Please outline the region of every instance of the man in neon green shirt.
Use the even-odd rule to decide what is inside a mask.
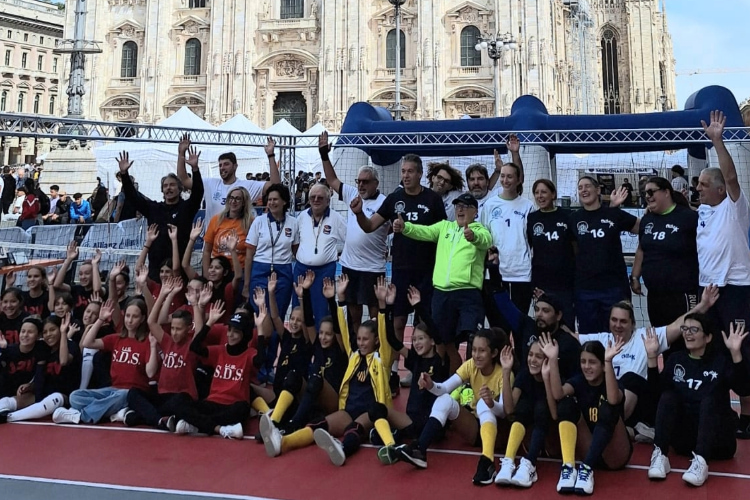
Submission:
[[[435,289],[431,306],[433,318],[439,329],[443,347],[449,359],[451,372],[455,372],[461,363],[456,344],[467,339],[484,321],[484,313],[481,289],[483,283],[485,256],[492,243],[491,233],[480,223],[475,221],[479,202],[469,193],[464,193],[453,200],[456,214],[456,221],[444,220],[429,226],[417,225],[404,221],[401,217],[393,223],[393,231],[412,239],[437,242],[436,261],[433,274],[433,285]]]

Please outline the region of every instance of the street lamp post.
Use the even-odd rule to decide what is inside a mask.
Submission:
[[[400,57],[401,47],[401,43],[400,36],[401,32],[400,19],[400,9],[406,0],[388,0],[394,7],[395,29],[395,97],[395,101],[393,106],[394,116],[394,120],[401,121],[401,114],[404,109],[401,104],[401,92],[400,88],[401,84],[401,61]]]
[[[499,61],[502,57],[503,53],[508,51],[515,52],[518,48],[518,44],[511,33],[507,32],[503,34],[499,33],[478,38],[478,42],[475,46],[475,50],[479,51],[486,50],[489,57],[493,60],[494,70],[494,87],[495,109],[495,115],[500,117],[500,66]]]

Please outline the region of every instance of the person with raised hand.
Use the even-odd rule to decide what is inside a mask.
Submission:
[[[242,439],[244,434],[242,425],[249,415],[251,408],[262,411],[268,408],[266,403],[251,390],[251,383],[263,361],[264,341],[271,334],[264,326],[267,314],[265,306],[260,307],[254,321],[258,332],[258,351],[250,345],[253,335],[253,321],[247,312],[236,312],[230,317],[226,344],[205,346],[204,342],[212,325],[219,321],[224,314],[223,303],[217,302],[212,305],[207,322],[193,338],[189,349],[201,358],[203,363],[213,368],[213,377],[208,398],[185,404],[175,410],[175,432],[179,434],[192,434],[201,433],[209,435],[217,434],[228,439]]]
[[[16,402],[33,403],[25,407],[17,404],[17,409],[13,411],[7,410],[0,411],[0,423],[37,419],[52,415],[56,409],[67,404],[69,394],[78,387],[80,376],[80,351],[76,343],[70,338],[76,335],[79,329],[78,325],[72,319],[69,313],[62,317],[54,316],[47,317],[43,323],[42,338],[48,349],[43,379],[33,380],[35,397],[33,401],[22,395],[16,395]],[[41,390],[36,392],[37,385],[41,386]],[[19,348],[19,353],[24,350]],[[28,395],[33,394],[29,390]]]
[[[220,255],[231,259],[231,253],[228,242],[234,237],[238,237],[237,252],[240,264],[244,268],[246,253],[246,248],[245,244],[248,232],[255,217],[255,211],[252,205],[252,200],[244,187],[235,187],[228,191],[226,205],[221,212],[210,219],[203,237],[204,241],[202,260],[203,275],[207,275],[211,259]]]
[[[748,231],[750,227],[750,203],[740,184],[737,169],[723,138],[726,116],[720,111],[710,111],[709,122],[701,120],[701,124],[717,155],[719,166],[706,168],[700,174],[697,189],[700,201],[696,241],[697,245],[699,274],[699,286],[704,287],[714,284],[720,287],[720,297],[711,313],[713,321],[727,332],[732,322],[743,321],[746,325],[750,323],[750,248],[748,242]],[[750,398],[740,398],[740,418],[738,424],[738,438],[750,440]],[[749,346],[744,346],[746,356]]]
[[[150,355],[150,347],[147,339],[149,331],[147,323],[147,309],[143,300],[135,299],[130,301],[124,313],[121,331],[106,336],[102,338],[97,338],[99,329],[111,321],[116,305],[110,298],[101,308],[98,318],[91,328],[86,331],[82,340],[82,347],[111,353],[111,386],[98,389],[77,390],[70,394],[70,409],[57,408],[53,414],[53,422],[75,424],[82,422],[89,423],[97,423],[107,417],[115,415],[126,407],[128,390],[132,388],[138,388],[145,391],[150,390],[149,379],[145,369]]]
[[[734,458],[737,447],[735,432],[736,414],[731,405],[730,390],[741,396],[750,395],[750,372],[747,359],[743,355],[743,343],[748,335],[744,324],[731,323],[729,335],[722,331],[723,346],[716,338],[709,319],[703,314],[689,314],[684,318],[681,329],[687,350],[674,353],[665,361],[662,373],[658,371],[659,340],[651,328],[643,338],[643,345],[648,354],[648,379],[653,391],[660,395],[656,417],[654,447],[648,472],[649,480],[664,480],[671,469],[668,457],[670,446],[680,455],[692,456],[690,468],[681,475],[683,480],[692,486],[701,486],[708,478],[708,461]]]
[[[467,341],[469,336],[484,319],[481,289],[483,282],[485,255],[492,242],[490,232],[480,223],[475,221],[478,206],[475,198],[469,193],[464,193],[454,199],[453,203],[456,209],[456,221],[443,220],[431,225],[420,225],[404,221],[400,213],[393,224],[394,232],[418,241],[435,242],[437,246],[432,282],[435,290],[431,306],[433,318],[440,331],[440,338],[452,372],[458,369],[461,363],[457,348],[457,342]]]
[[[56,273],[52,287],[59,291],[68,292],[72,295],[74,302],[73,316],[80,320],[93,292],[95,291],[99,292],[102,288],[101,277],[99,273],[99,265],[102,255],[100,249],[96,249],[93,258],[82,262],[78,264],[78,284],[70,284],[66,283],[66,276],[72,263],[78,259],[79,255],[78,245],[75,241],[71,241],[68,245],[66,251],[66,257],[60,268]]]
[[[160,202],[152,201],[136,190],[128,172],[132,165],[127,152],[123,151],[117,159],[122,181],[122,189],[125,194],[126,203],[133,204],[136,210],[146,218],[148,224],[158,224],[159,234],[148,252],[149,277],[155,281],[159,279],[160,268],[165,260],[173,255],[167,229],[168,224],[174,224],[178,230],[177,236],[179,255],[183,255],[187,246],[190,227],[200,207],[204,192],[204,188],[198,162],[200,154],[195,148],[191,147],[188,138],[187,147],[183,148],[185,141],[181,141],[178,151],[178,169],[181,162],[189,164],[192,169],[192,176],[188,186],[173,172],[161,178],[161,189],[164,199]],[[190,197],[186,200],[182,198],[183,189],[190,189]],[[187,151],[188,157],[184,159]]]
[[[197,356],[189,347],[196,332],[192,330],[193,320],[192,315],[183,309],[172,313],[168,334],[158,322],[160,308],[169,308],[167,300],[175,289],[181,288],[181,278],[166,278],[163,283],[158,297],[148,317],[149,337],[151,345],[151,355],[147,367],[147,373],[151,379],[158,375],[158,392],[144,391],[139,388],[130,389],[127,396],[127,405],[129,409],[124,415],[123,423],[127,426],[146,425],[163,430],[174,432],[176,428],[176,418],[174,414],[181,405],[198,399],[194,373],[197,363]],[[161,351],[160,357],[157,350]]]
[[[622,351],[624,341],[620,336],[608,341],[606,348],[601,342],[589,341],[582,345],[580,358],[582,373],[562,383],[557,362],[558,346],[554,339],[543,337],[540,344],[550,366],[550,377],[544,381],[556,404],[549,409],[557,414],[563,463],[557,489],[559,493],[572,493],[591,495],[594,489],[594,475],[593,468],[602,466],[609,470],[616,470],[626,467],[632,453],[632,446],[623,419],[623,405],[625,395],[616,377],[612,362],[614,357]],[[575,462],[577,449],[581,456],[581,463],[576,472]]]
[[[177,234],[177,227],[171,224],[167,224],[167,229],[172,250],[172,255],[161,262],[159,269],[159,275],[158,280],[153,280],[150,276],[145,284],[154,301],[158,297],[161,284],[164,280],[182,275],[181,258],[178,253]],[[138,256],[135,267],[137,269],[146,266],[146,258],[150,249],[158,238],[159,234],[159,226],[156,224],[152,224],[147,227],[146,240],[144,246]],[[179,295],[169,307],[170,314],[185,303],[184,295]]]
[[[26,285],[28,290],[23,291],[23,310],[30,315],[37,315],[42,318],[46,318],[50,315],[49,302],[49,283],[47,273],[44,267],[33,265],[26,272]],[[15,286],[16,278],[15,272],[10,272],[5,277],[4,285],[6,289],[11,288]]]

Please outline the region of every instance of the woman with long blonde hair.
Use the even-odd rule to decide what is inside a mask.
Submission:
[[[238,239],[237,254],[243,267],[246,253],[245,242],[248,231],[254,220],[254,212],[248,191],[242,186],[231,189],[228,193],[224,210],[209,221],[204,237],[204,245],[202,261],[203,275],[206,276],[212,258],[222,255],[231,260],[231,252],[227,243],[231,235],[235,234]]]

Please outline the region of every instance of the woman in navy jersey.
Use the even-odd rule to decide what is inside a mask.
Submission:
[[[549,362],[551,375],[545,381],[551,394],[558,403],[552,410],[557,412],[563,465],[556,491],[592,495],[594,488],[594,477],[593,468],[616,470],[626,467],[632,453],[632,447],[623,419],[624,392],[615,375],[612,360],[621,351],[624,341],[618,337],[606,347],[599,342],[591,341],[582,345],[580,361],[582,373],[561,383],[557,362],[558,348],[555,341],[543,338],[541,342],[542,349]],[[576,473],[575,464],[576,454],[583,459]]]
[[[642,294],[640,279],[642,277],[647,290],[648,315],[651,325],[655,327],[667,325],[691,309],[699,300],[698,269],[698,259],[696,241],[698,213],[690,208],[688,202],[682,194],[674,191],[669,180],[659,177],[653,177],[645,184],[645,193],[648,209],[642,218],[639,230],[639,245],[636,255],[630,280],[630,285],[633,293]]]
[[[53,414],[54,410],[67,404],[69,394],[78,387],[80,376],[80,351],[76,343],[68,338],[77,332],[79,328],[69,313],[64,317],[51,316],[45,319],[43,326],[43,340],[48,348],[45,369],[45,375],[42,381],[33,380],[36,402],[25,407],[19,405],[17,410],[0,412],[0,423],[22,421],[42,418]],[[36,384],[41,384],[41,391],[36,391]],[[19,403],[21,399],[17,397]]]
[[[534,182],[532,190],[538,209],[529,214],[526,232],[532,253],[531,269],[532,275],[532,286],[556,297],[561,305],[563,314],[562,322],[570,328],[575,328],[575,318],[573,306],[574,296],[575,258],[572,233],[569,232],[571,211],[556,206],[557,192],[554,183],[547,179],[539,179]]]
[[[651,330],[643,341],[648,355],[648,379],[655,392],[661,392],[656,418],[654,445],[648,477],[653,480],[665,479],[670,470],[668,455],[670,446],[679,454],[692,456],[691,465],[681,477],[684,481],[694,486],[701,486],[708,478],[708,461],[729,459],[734,456],[737,448],[735,433],[737,416],[730,403],[730,390],[741,396],[750,395],[750,372],[747,359],[743,358],[742,344],[748,333],[743,325],[731,324],[729,335],[722,331],[720,337],[714,334],[707,317],[701,314],[687,314],[681,329],[687,350],[673,353],[664,364],[664,368],[659,375],[658,368],[659,341]],[[722,339],[726,348],[720,345]]]
[[[38,266],[33,266],[28,269],[26,279],[26,283],[28,290],[23,292],[24,298],[24,311],[30,315],[37,315],[42,318],[46,318],[51,314],[48,305],[49,296],[48,289],[49,285],[47,278],[46,270],[42,267]],[[5,287],[13,287],[15,284],[15,273],[6,274]]]
[[[41,399],[44,382],[45,368],[49,351],[48,347],[40,338],[43,323],[36,317],[26,317],[22,322],[19,329],[17,343],[10,343],[4,335],[0,334],[0,358],[3,366],[0,377],[0,411],[13,411],[24,408],[34,403],[35,399]]]
[[[627,197],[627,192],[623,187],[612,195],[609,208],[602,206],[600,198],[601,189],[597,181],[589,176],[584,176],[578,182],[578,195],[582,208],[573,212],[570,221],[570,230],[577,245],[575,276],[575,308],[579,333],[588,333],[606,331],[609,321],[609,309],[615,302],[630,299],[630,292],[620,236],[623,231],[638,234],[640,219],[624,211],[613,207],[620,204]]]
[[[10,344],[14,344],[18,343],[20,329],[24,319],[30,315],[23,310],[24,300],[23,292],[18,288],[13,287],[5,290],[0,297],[0,331],[4,336],[6,341]]]

